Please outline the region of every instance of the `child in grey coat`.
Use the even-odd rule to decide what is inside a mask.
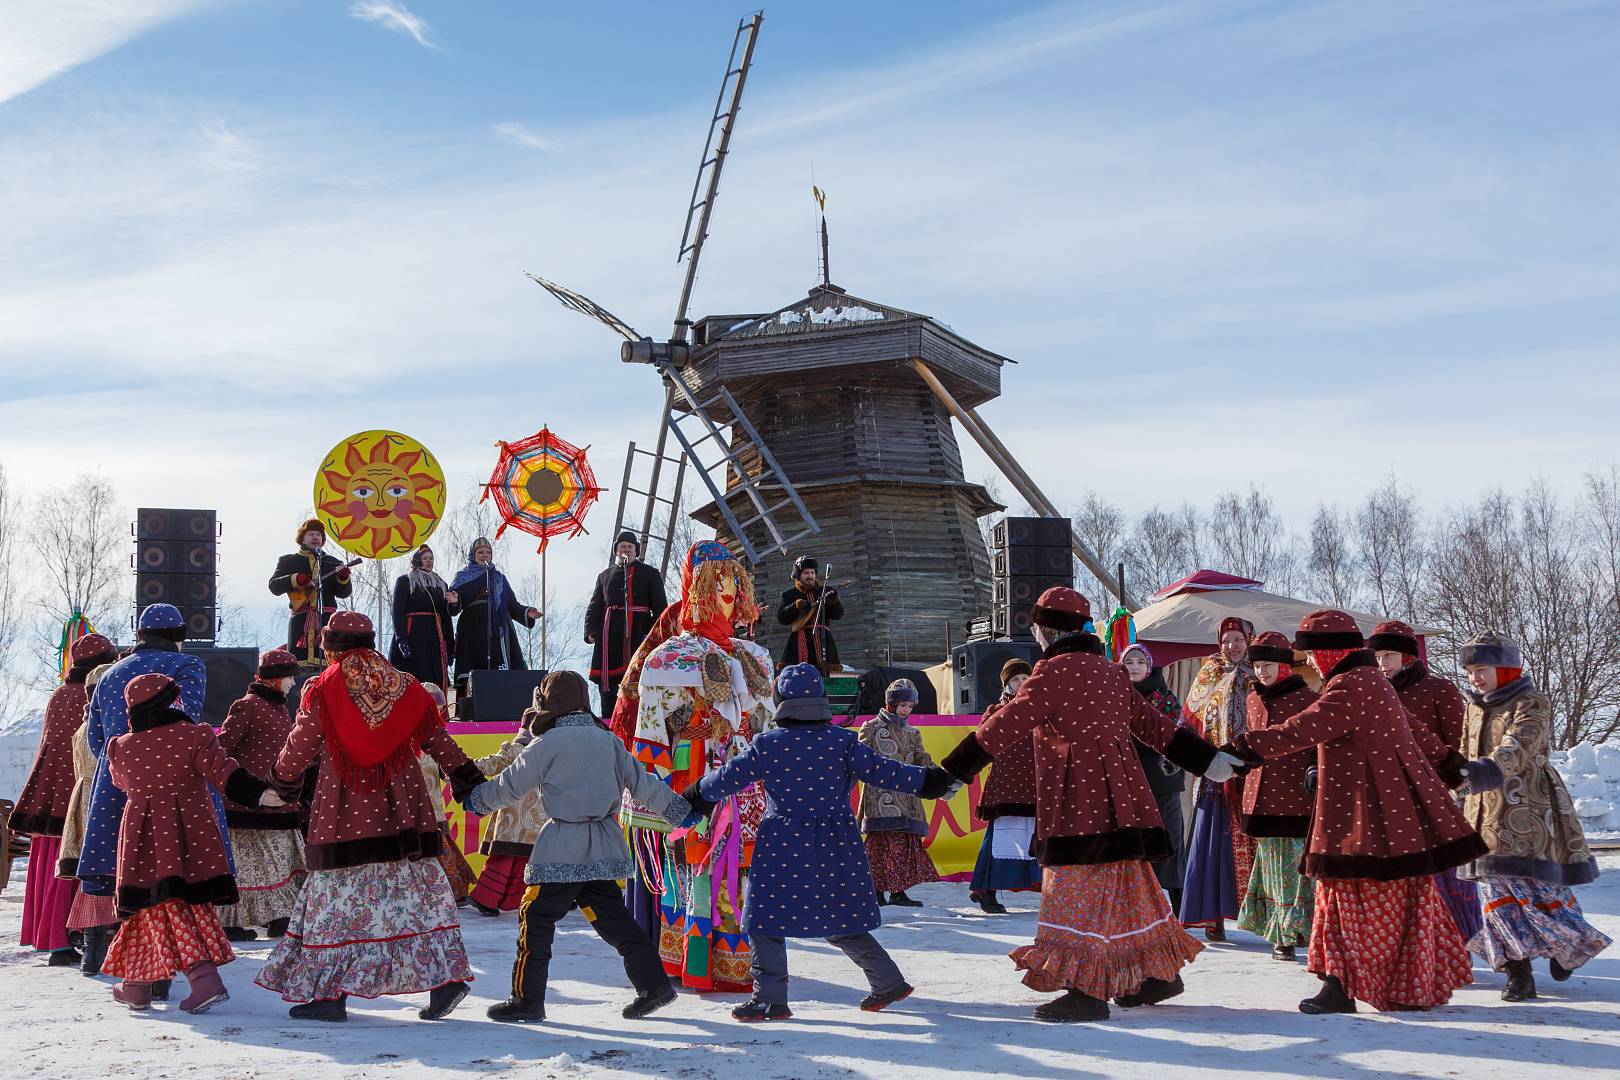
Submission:
[[[531,722],[536,737],[499,776],[474,788],[464,800],[467,810],[484,816],[510,805],[538,787],[549,818],[536,839],[524,877],[527,888],[520,910],[521,923],[510,998],[488,1009],[489,1018],[502,1022],[533,1023],[545,1019],[544,997],[556,924],[576,903],[596,932],[619,952],[638,996],[622,1011],[626,1019],[639,1019],[675,1001],[676,993],[664,971],[656,946],[627,910],[617,880],[630,877],[634,864],[618,821],[622,793],[628,790],[635,801],[677,827],[692,813],[688,802],[637,762],[589,710],[588,686],[579,674],[554,670],[541,682],[539,715]]]

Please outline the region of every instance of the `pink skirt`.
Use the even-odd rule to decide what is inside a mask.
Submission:
[[[19,944],[43,951],[56,951],[68,948],[68,919],[78,892],[78,880],[57,878],[56,866],[62,838],[55,836],[33,836],[30,850]]]

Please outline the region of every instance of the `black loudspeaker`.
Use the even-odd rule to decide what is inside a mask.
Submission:
[[[889,684],[898,679],[909,679],[916,686],[919,700],[913,712],[922,715],[934,715],[939,713],[937,694],[932,682],[924,672],[918,669],[898,667],[875,667],[867,670],[859,676],[857,684],[856,715],[874,715],[884,706],[884,694]]]
[[[1055,577],[1072,581],[1072,549],[1067,546],[1057,547],[1017,547],[1006,549],[997,549],[993,557],[993,572],[996,577],[1029,576]]]
[[[1033,664],[1040,656],[1040,648],[1032,641],[971,641],[955,647],[952,652],[956,691],[955,710],[957,714],[979,714],[999,699],[1001,694],[1000,673],[1002,667],[1009,659],[1020,658]]]
[[[463,722],[515,722],[521,720],[524,711],[533,706],[533,694],[548,672],[542,670],[478,670],[470,673],[461,685],[456,701],[456,720]]]
[[[1070,548],[1072,544],[1072,525],[1068,518],[1046,517],[1006,517],[994,525],[992,535],[993,545],[998,551],[1019,547],[1057,547]]]
[[[222,648],[210,646],[187,647],[183,650],[188,655],[195,656],[203,661],[207,671],[203,718],[208,723],[216,727],[222,724],[231,704],[244,695],[257,670],[258,652],[252,648]]]
[[[1073,585],[1072,526],[1067,518],[1022,518],[1003,518],[993,529],[993,600],[991,628],[995,636],[1027,639],[1032,636],[1030,609],[1047,587]]]
[[[134,528],[136,551],[133,562],[136,573],[137,608],[154,603],[171,603],[180,609],[186,623],[188,640],[213,641],[217,631],[217,518],[214,511],[154,508],[139,508]]]

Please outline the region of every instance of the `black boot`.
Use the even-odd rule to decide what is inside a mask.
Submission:
[[[99,976],[101,967],[111,942],[115,928],[97,926],[85,930],[85,946],[80,967],[81,973],[87,977]]]
[[[51,951],[47,961],[47,967],[72,967],[81,966],[83,959],[82,954],[70,947],[65,949]]]
[[[1006,914],[1008,910],[998,899],[995,890],[981,892],[978,903],[982,911],[989,914]]]
[[[1295,946],[1287,944],[1279,944],[1274,947],[1271,955],[1274,960],[1292,962],[1297,959]]]
[[[666,1006],[675,1002],[678,996],[672,985],[666,980],[662,987],[649,991],[640,991],[634,1000],[623,1008],[622,1016],[627,1019],[641,1019]]]
[[[1107,1002],[1082,993],[1071,988],[1063,996],[1036,1007],[1034,1011],[1035,1018],[1042,1021],[1064,1023],[1097,1021],[1108,1019],[1110,1014]]]
[[[67,934],[68,942],[71,947],[76,950],[82,950],[84,947],[84,934],[82,931],[70,930]]]
[[[1554,981],[1561,982],[1566,981],[1573,975],[1573,969],[1565,968],[1560,962],[1553,958],[1549,958],[1549,974]]]
[[[864,1011],[873,1012],[881,1011],[890,1005],[909,997],[915,990],[910,984],[902,982],[896,987],[890,990],[882,992],[875,991],[863,997],[859,1003],[859,1008]]]
[[[490,907],[475,900],[469,900],[470,904],[482,915],[486,917],[498,917],[502,914],[498,908]]]
[[[283,937],[288,931],[290,924],[290,918],[281,918],[272,920],[267,924],[266,931],[266,937],[273,939]]]
[[[1123,995],[1115,999],[1115,1005],[1128,1008],[1157,1004],[1184,993],[1185,987],[1183,981],[1179,975],[1174,980],[1168,981],[1152,978],[1146,979],[1139,988],[1131,994]]]
[[[493,1021],[505,1023],[535,1023],[544,1021],[546,1017],[543,998],[522,998],[513,996],[500,1003],[488,1007],[485,1014]]]
[[[1357,1011],[1355,1001],[1347,995],[1340,980],[1333,976],[1327,976],[1322,981],[1322,988],[1315,997],[1302,1000],[1298,1007],[1300,1012],[1312,1015],[1336,1013],[1353,1013]]]
[[[346,994],[336,999],[315,1001],[293,1006],[288,1013],[290,1018],[300,1020],[313,1020],[327,1022],[346,1022]]]
[[[153,982],[151,985],[151,1000],[157,1002],[168,1002],[170,990],[172,984],[172,980],[166,979]]]
[[[747,1023],[777,1021],[791,1019],[793,1015],[788,1005],[768,1003],[759,999],[755,998],[733,1008],[731,1014],[734,1019]]]
[[[908,907],[919,907],[924,906],[923,902],[910,897],[903,891],[891,892],[889,902],[894,905]]]
[[[257,934],[253,929],[244,927],[225,927],[224,932],[228,941],[235,943],[249,942],[257,940]]]
[[[1227,941],[1223,921],[1218,921],[1204,930],[1206,941],[1214,943],[1223,943]]]
[[[1510,1002],[1520,1002],[1536,998],[1537,993],[1529,960],[1509,960],[1503,969],[1508,977],[1501,994],[1502,1000]]]
[[[446,1016],[467,996],[469,989],[467,983],[458,981],[445,984],[431,992],[429,1004],[418,1013],[419,1017],[424,1020],[438,1020]]]

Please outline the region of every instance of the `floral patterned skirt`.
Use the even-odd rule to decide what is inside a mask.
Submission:
[[[165,980],[205,962],[222,965],[236,959],[212,904],[193,905],[178,899],[172,899],[139,912],[122,923],[101,966],[101,973],[120,977],[131,982],[152,982]]]
[[[924,838],[915,834],[899,832],[876,832],[865,835],[865,847],[875,887],[879,893],[900,892],[917,885],[940,880],[937,868],[925,849]]]
[[[442,837],[440,853],[437,859],[444,870],[455,900],[459,904],[468,898],[477,879],[477,875],[465,857],[459,843],[451,834],[447,824],[440,822]]]
[[[1254,933],[1275,945],[1301,945],[1309,940],[1313,903],[1313,884],[1310,878],[1300,875],[1298,868],[1305,842],[1303,838],[1263,837],[1255,839],[1255,860],[1237,923],[1239,928]]]
[[[1552,958],[1570,971],[1580,967],[1608,947],[1612,940],[1587,922],[1571,889],[1524,878],[1486,877],[1477,881],[1483,917],[1482,929],[1468,942],[1468,949],[1491,964],[1494,970],[1503,971],[1508,961]]]
[[[220,907],[218,913],[221,924],[230,927],[266,926],[272,921],[290,917],[306,872],[305,868],[302,837],[296,829],[274,830],[231,828],[229,834],[235,861],[239,899],[238,904]]]
[[[61,842],[60,837],[35,835],[30,849],[19,944],[43,951],[56,951],[68,948],[68,919],[78,891],[76,879],[64,879],[56,876],[56,866]]]
[[[1308,970],[1318,975],[1338,977],[1350,997],[1366,1002],[1379,1010],[1426,1008],[1446,1003],[1455,989],[1472,983],[1471,967],[1464,945],[1430,875],[1393,881],[1362,879],[1321,879],[1317,880],[1313,929],[1310,941]]]
[[[1015,949],[1010,955],[1029,988],[1043,992],[1074,989],[1095,998],[1108,999],[1136,991],[1149,978],[1171,981],[1202,949],[1174,916],[1148,862],[1124,860],[1105,864],[1045,867],[1035,943]]]
[[[362,866],[310,873],[294,907],[289,928],[255,981],[292,1002],[336,999],[346,994],[365,998],[430,991],[448,983],[473,979],[450,888],[436,859],[366,864]]]

